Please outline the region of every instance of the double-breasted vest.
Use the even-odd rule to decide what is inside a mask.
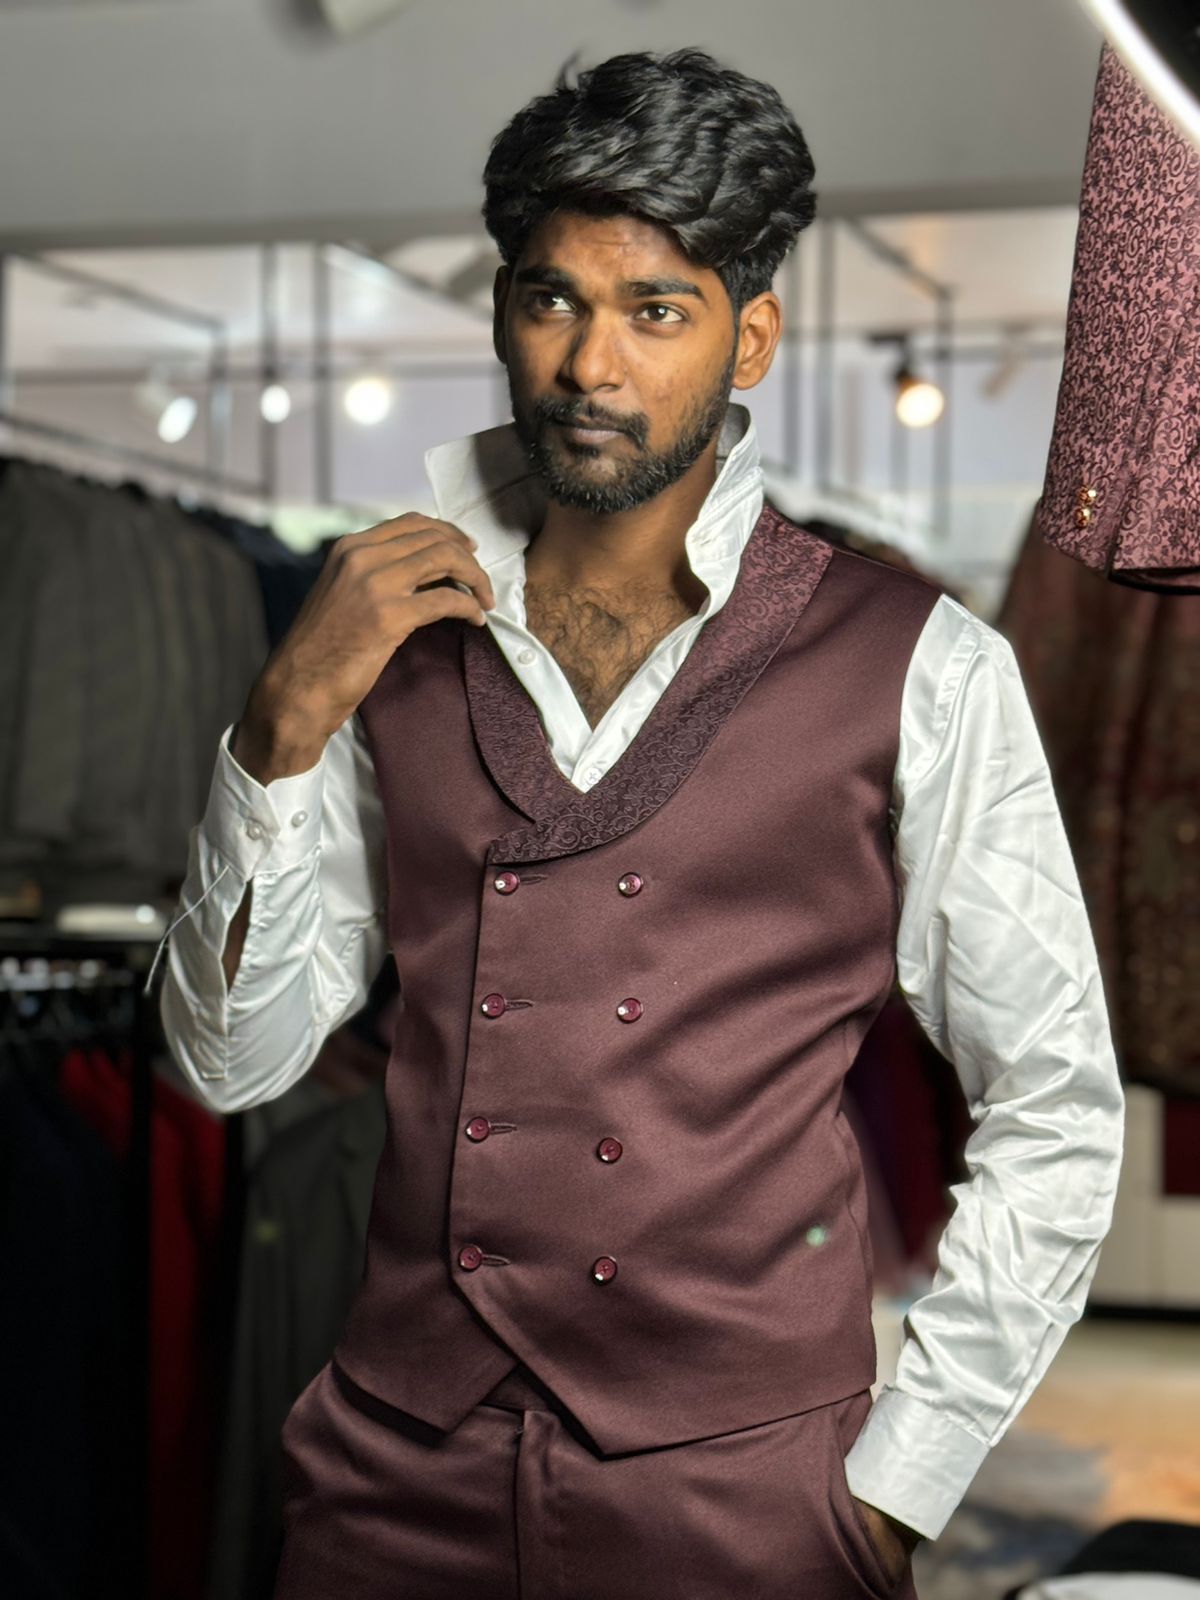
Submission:
[[[452,1429],[519,1358],[551,1387],[606,1454],[666,1445],[799,1412],[867,1388],[875,1378],[866,1192],[856,1141],[842,1109],[843,1078],[893,982],[898,909],[889,814],[906,665],[939,592],[924,580],[832,547],[766,508],[744,549],[732,595],[708,623],[622,758],[585,794],[556,768],[535,707],[488,631],[451,620],[419,630],[397,651],[360,709],[387,817],[388,933],[403,992],[387,1079],[389,1129],[374,1192],[365,1274],[335,1356],[349,1377],[372,1394],[442,1429]]]

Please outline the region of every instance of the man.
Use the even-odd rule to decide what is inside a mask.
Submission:
[[[343,539],[221,748],[207,817],[197,830],[162,1005],[179,1062],[212,1105],[232,1111],[277,1094],[305,1070],[328,1031],[355,1009],[389,948],[403,983],[365,1276],[334,1358],[297,1401],[283,1432],[290,1484],[278,1596],[629,1599],[912,1595],[911,1548],[936,1536],[1079,1314],[1110,1216],[1121,1146],[1122,1099],[1090,933],[1030,711],[1005,641],[926,582],[829,546],[764,507],[755,428],[728,394],[762,382],[781,333],[772,275],[812,212],[812,161],[777,93],[692,50],[614,58],[523,108],[494,143],[485,173],[487,225],[499,246],[494,343],[512,389],[513,423],[428,452],[437,517],[413,514]],[[876,1397],[865,1186],[841,1083],[898,969],[915,1014],[958,1069],[977,1126],[933,1287],[911,1310],[896,1380]]]

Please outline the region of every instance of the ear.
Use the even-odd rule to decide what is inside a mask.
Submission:
[[[739,332],[736,363],[732,383],[735,389],[749,389],[761,382],[770,368],[782,333],[783,322],[781,302],[773,292],[766,291],[744,305],[739,318]]]
[[[501,265],[496,273],[493,285],[493,344],[496,355],[501,364],[507,365],[504,326],[505,309],[510,282],[510,274],[507,265]]]

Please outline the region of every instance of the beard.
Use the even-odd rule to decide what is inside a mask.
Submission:
[[[533,470],[550,499],[560,505],[602,516],[626,512],[650,500],[680,479],[701,455],[723,424],[728,407],[737,353],[735,348],[713,388],[691,404],[674,442],[661,452],[646,449],[649,421],[644,414],[614,417],[583,401],[573,403],[544,396],[533,403],[530,414],[523,413],[513,389],[511,371],[507,372],[515,426]],[[603,448],[550,443],[550,429],[555,425],[585,423],[615,427],[632,439],[637,453],[611,458],[611,470],[601,479],[591,470],[590,463],[603,454]]]

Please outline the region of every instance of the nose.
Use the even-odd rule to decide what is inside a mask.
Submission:
[[[589,318],[575,331],[560,368],[560,380],[568,387],[586,394],[599,390],[620,388],[624,379],[619,340],[615,330],[605,325],[604,320],[594,316]]]

